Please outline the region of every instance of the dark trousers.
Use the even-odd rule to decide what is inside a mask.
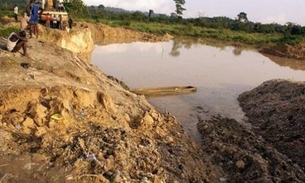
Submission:
[[[16,23],[18,20],[18,14],[15,14],[14,12],[14,16]]]

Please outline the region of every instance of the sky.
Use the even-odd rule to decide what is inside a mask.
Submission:
[[[305,0],[184,0],[187,2],[183,7],[187,10],[182,13],[184,18],[194,17],[194,18],[199,16],[206,17],[225,16],[230,18],[235,19],[240,12],[245,12],[249,20],[253,22],[270,23],[276,23],[283,24],[290,22],[300,25],[305,26]],[[101,5],[122,8],[128,10],[132,10],[147,11],[147,12],[151,9],[156,13],[169,14],[175,11],[175,5],[174,0],[83,0],[84,3],[88,5]]]

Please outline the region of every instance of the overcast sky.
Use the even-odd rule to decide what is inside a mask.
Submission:
[[[183,17],[187,18],[190,17],[198,17],[199,15],[207,17],[222,16],[226,16],[233,19],[241,12],[246,12],[249,20],[253,22],[274,23],[272,22],[283,24],[290,22],[305,26],[305,0],[184,0],[187,2],[183,7],[187,9],[184,13]],[[169,14],[175,11],[175,5],[173,0],[82,0],[88,5],[101,5],[122,8],[128,10],[134,10],[147,11],[150,9],[154,10],[155,13],[160,13]]]

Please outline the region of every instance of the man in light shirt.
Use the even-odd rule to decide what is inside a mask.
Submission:
[[[42,9],[45,9],[45,2],[46,4],[45,0],[41,0],[41,5]]]
[[[12,32],[8,38],[7,41],[7,50],[11,52],[18,52],[22,47],[23,51],[23,55],[25,56],[28,56],[27,51],[27,44],[26,44],[28,40],[27,40],[26,36],[26,32],[25,31],[21,31],[18,33]]]
[[[26,31],[29,27],[29,19],[31,18],[28,17],[26,11],[25,13],[24,11],[23,16],[20,21],[20,29],[21,31],[24,30]]]
[[[19,6],[15,5],[13,10],[14,14],[15,21],[17,22],[18,20],[18,7]]]

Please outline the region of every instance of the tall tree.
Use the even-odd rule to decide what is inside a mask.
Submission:
[[[248,21],[247,14],[244,12],[240,12],[237,16],[238,21],[245,23],[249,22]]]
[[[101,3],[98,7],[98,9],[100,9],[104,10],[105,8],[106,7],[102,4]]]
[[[184,11],[187,9],[183,8],[184,3],[185,5],[185,0],[174,0],[174,1],[176,5],[176,11],[175,11],[179,18],[182,18],[183,12]]]
[[[149,12],[149,18],[151,18],[151,17],[154,13],[154,11],[150,9]]]
[[[85,17],[90,15],[90,14],[87,7],[82,0],[65,0],[63,1],[67,11],[74,16],[79,17]]]

